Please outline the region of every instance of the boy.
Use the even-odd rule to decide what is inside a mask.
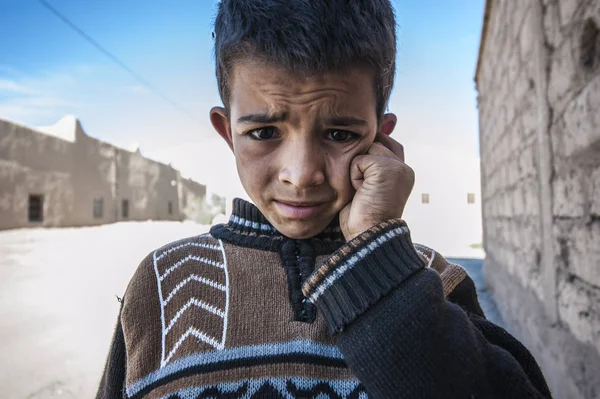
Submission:
[[[404,162],[403,147],[390,137],[397,117],[385,112],[393,82],[396,52],[394,15],[389,0],[221,0],[215,23],[216,75],[224,107],[214,107],[209,114],[214,127],[234,152],[241,182],[256,206],[236,198],[230,222],[213,227],[209,234],[181,240],[154,251],[139,266],[126,291],[98,398],[542,398],[551,396],[539,368],[527,350],[505,331],[486,320],[479,306],[472,281],[460,267],[452,265],[430,249],[412,243],[402,213],[415,179],[412,171]]]

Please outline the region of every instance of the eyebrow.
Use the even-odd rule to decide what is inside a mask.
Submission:
[[[245,123],[268,124],[283,122],[288,119],[288,114],[284,112],[278,113],[272,114],[264,113],[250,114],[244,115],[238,118],[237,122],[241,124]]]
[[[237,123],[244,124],[252,123],[259,124],[272,124],[281,122],[285,122],[288,118],[288,113],[284,112],[271,114],[267,113],[246,114],[238,118]],[[338,116],[334,117],[331,117],[326,120],[327,125],[344,127],[357,126],[367,126],[368,122],[364,120],[349,116]]]
[[[367,126],[368,122],[364,120],[348,116],[341,116],[337,117],[332,117],[327,119],[326,121],[328,125],[333,126],[349,127],[352,126]]]

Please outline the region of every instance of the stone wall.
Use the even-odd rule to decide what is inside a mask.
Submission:
[[[43,205],[44,225],[50,227],[72,224],[71,214],[74,209],[75,194],[74,189],[73,165],[75,148],[74,143],[41,134],[28,128],[0,120],[0,229],[23,227],[27,220],[29,194],[45,194],[45,200]],[[48,206],[55,202],[57,206]]]
[[[129,152],[86,135],[79,122],[75,120],[73,141],[66,140],[0,119],[0,229],[41,226],[48,227],[83,226],[103,224],[124,220],[183,220],[186,216],[180,207],[180,192],[185,193],[190,201],[197,197],[204,198],[206,187],[188,179],[181,179],[179,172],[170,166],[145,158],[138,152]],[[43,222],[28,222],[29,195],[43,195]],[[94,199],[102,199],[103,211],[100,217],[94,216]],[[125,205],[128,212],[123,211]]]
[[[132,153],[121,149],[117,155],[118,174],[117,194],[121,201],[118,207],[121,207],[123,198],[129,201],[129,213],[128,220],[144,220],[148,219],[165,220],[180,220],[183,216],[179,211],[178,184],[179,175],[177,171],[169,166],[153,161],[142,156],[140,152]],[[122,209],[118,216],[122,219]],[[169,214],[169,203],[171,203],[171,211]]]
[[[600,2],[593,0],[488,0],[476,77],[479,105],[484,242],[487,256],[485,263],[486,281],[495,294],[504,317],[513,332],[532,350],[542,367],[555,396],[559,398],[600,398],[600,33]]]
[[[115,161],[118,148],[107,143],[97,140],[86,135],[78,122],[75,127],[76,131],[73,155],[73,169],[72,174],[74,178],[75,206],[72,212],[71,226],[79,226],[98,225],[117,221],[116,214],[117,199],[115,191],[116,173],[117,165]],[[103,206],[102,217],[94,217],[94,199],[102,198]]]

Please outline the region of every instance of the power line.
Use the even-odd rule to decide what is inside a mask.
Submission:
[[[77,26],[70,20],[51,5],[51,4],[44,0],[38,0],[43,6],[77,33],[117,65],[125,70],[139,82],[155,94],[174,107],[185,114],[196,122],[198,122],[194,116],[179,104],[171,99],[155,87],[148,81],[128,66],[116,56],[101,45],[90,36]]]

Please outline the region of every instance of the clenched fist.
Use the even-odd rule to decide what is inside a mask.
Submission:
[[[356,156],[352,161],[350,167],[350,176],[352,184],[356,192],[352,200],[340,213],[340,226],[345,239],[349,241],[364,231],[382,222],[396,218],[401,218],[407,201],[414,185],[414,171],[404,163],[404,153],[403,146],[387,135],[378,133],[374,143],[370,147],[366,154]]]

